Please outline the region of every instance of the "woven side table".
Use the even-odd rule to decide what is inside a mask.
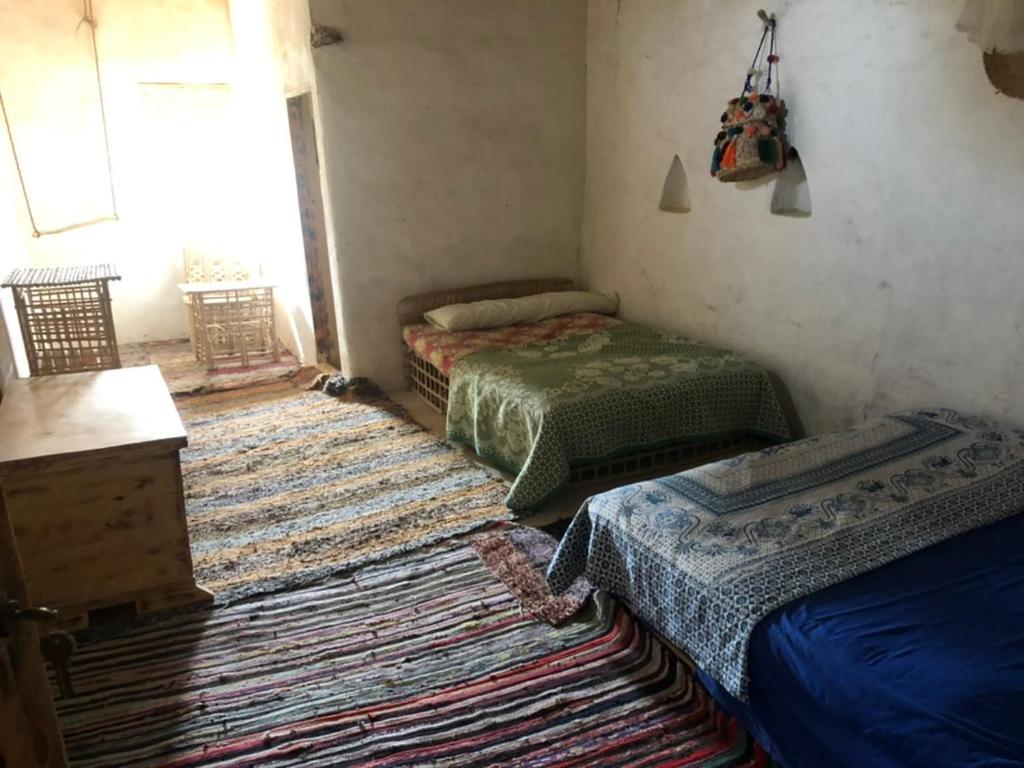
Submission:
[[[277,338],[273,306],[273,283],[263,280],[236,281],[178,284],[189,306],[191,334],[196,359],[209,370],[220,368],[225,363],[237,363],[247,368],[256,356],[280,362],[280,351]]]
[[[108,282],[121,279],[113,265],[97,265],[65,268],[26,268],[13,270],[0,287],[11,287],[31,375],[36,376],[121,368],[112,313]]]

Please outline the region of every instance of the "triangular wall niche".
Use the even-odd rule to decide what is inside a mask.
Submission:
[[[812,207],[808,181],[801,159],[795,149],[791,149],[787,161],[787,166],[776,178],[770,207],[771,213],[776,215],[807,218],[811,216]]]
[[[687,177],[685,170],[678,155],[675,155],[665,180],[659,206],[659,210],[666,212],[681,213],[689,213],[691,208]]]

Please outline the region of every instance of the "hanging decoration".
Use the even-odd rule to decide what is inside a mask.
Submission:
[[[311,47],[315,49],[342,42],[344,38],[341,32],[337,28],[314,24],[311,27],[310,39]]]
[[[987,53],[996,53],[1007,54],[1024,52],[1024,3],[1019,0],[967,0],[955,26],[958,30],[966,33],[970,41],[975,43]]]
[[[955,25],[958,30],[966,33],[969,40],[982,48],[985,72],[992,84],[1003,94],[1024,100],[1024,0],[968,0]]]
[[[786,105],[779,95],[778,74],[779,57],[776,50],[776,16],[761,10],[757,12],[764,25],[763,33],[744,82],[741,96],[730,100],[721,118],[722,128],[715,140],[715,147],[711,164],[711,175],[723,182],[732,182],[753,180],[785,169],[788,148],[785,130]],[[761,77],[767,75],[762,91]]]

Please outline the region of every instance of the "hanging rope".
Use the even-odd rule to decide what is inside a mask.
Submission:
[[[744,82],[741,98],[745,97],[747,93],[757,90],[760,85],[760,77],[763,73],[764,53],[765,41],[769,41],[767,60],[768,64],[765,93],[770,93],[773,80],[773,70],[777,81],[778,69],[777,65],[778,57],[775,52],[777,23],[774,12],[770,15],[762,9],[757,14],[764,24],[763,33]],[[776,84],[776,95],[778,95],[778,88]]]
[[[93,53],[93,59],[103,136],[105,157],[107,170],[113,220],[118,220],[116,197],[113,177],[109,138],[103,90],[99,64],[98,49],[96,34],[96,23],[92,4],[93,0],[84,0],[83,17],[79,24],[87,23],[89,27]],[[772,40],[774,47],[774,22]]]
[[[776,78],[776,96],[779,97],[778,74],[778,56],[776,53],[776,39],[777,25],[774,13],[769,18],[769,24],[771,32],[769,49],[767,58],[768,66],[766,85],[765,92],[770,94],[774,71]]]
[[[759,61],[763,48],[764,44],[769,32],[769,26],[766,25],[752,61],[751,66],[748,70],[741,95],[744,96],[754,88],[751,81],[757,71]]]
[[[36,222],[30,201],[24,175],[16,149],[13,133],[3,97],[0,92],[0,106],[18,179],[24,200],[33,236],[37,238],[46,235],[57,234],[103,222],[119,220],[112,169],[108,129],[98,57],[98,49],[96,35],[96,24],[91,0],[83,0],[83,15],[76,29],[80,28],[83,23],[89,26],[98,95],[112,214],[52,229],[40,230]]]

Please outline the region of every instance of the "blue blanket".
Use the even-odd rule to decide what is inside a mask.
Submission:
[[[755,625],[779,607],[955,536],[1024,510],[1024,433],[937,408],[884,417],[845,432],[823,435],[653,481],[627,486],[590,499],[571,524],[548,573],[553,588],[559,592],[584,573],[594,585],[623,597],[643,619],[683,650],[731,696],[745,700],[749,678],[747,650]]]
[[[771,614],[754,629],[749,648],[749,704],[735,699],[704,672],[700,676],[711,693],[786,768],[845,766],[853,768],[898,768],[921,764],[934,768],[1004,768],[1024,766],[1024,514],[963,534],[898,561],[789,604]]]

